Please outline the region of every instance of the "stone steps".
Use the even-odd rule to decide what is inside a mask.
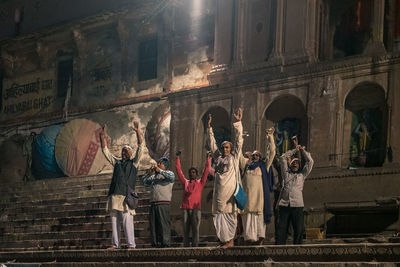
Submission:
[[[194,260],[187,262],[118,262],[84,262],[86,263],[78,262],[61,263],[57,262],[49,263],[41,263],[40,266],[45,267],[53,266],[56,267],[95,267],[93,266],[100,267],[102,266],[107,267],[131,266],[152,267],[156,266],[163,267],[173,266],[180,267],[192,266],[195,267],[199,266],[216,267],[241,267],[245,266],[252,267],[267,267],[271,266],[278,267],[307,267],[309,266],[334,267],[396,267],[400,263],[381,263],[359,262],[337,262],[333,263],[327,262],[307,262],[309,263],[301,262],[275,262],[271,261],[251,262],[201,262]],[[15,265],[6,265],[10,267]]]
[[[87,201],[87,199],[84,201],[74,201],[77,199],[67,200],[57,204],[51,203],[45,204],[41,203],[37,203],[28,205],[19,205],[16,207],[8,207],[3,209],[0,214],[5,214],[9,216],[16,216],[22,214],[41,214],[57,212],[81,211],[88,210],[106,210],[107,201],[107,197],[103,197],[105,198],[94,199],[94,201]],[[139,205],[136,212],[141,212],[144,210],[148,210],[150,206],[149,198],[145,199],[141,198],[139,200]]]
[[[109,184],[111,180],[112,174],[99,174],[101,175],[78,177],[69,177],[50,179],[46,179],[40,180],[30,181],[26,183],[19,183],[13,184],[0,188],[0,193],[7,193],[11,192],[11,193],[23,191],[31,191],[42,190],[47,189],[45,190],[51,189],[58,190],[67,189],[71,187],[82,187],[91,185],[96,184],[105,184],[103,185]],[[60,187],[61,184],[64,187]]]
[[[111,233],[111,223],[109,217],[103,217],[97,221],[93,221],[82,223],[74,223],[70,224],[62,223],[56,220],[51,221],[47,221],[47,223],[37,224],[28,224],[17,226],[9,225],[0,226],[2,236],[8,234],[29,233],[35,233],[58,232],[78,231],[82,231],[86,230],[88,231],[109,230]],[[141,218],[145,220],[139,220],[136,217],[134,223],[135,225],[135,234],[140,229],[148,229],[148,225],[149,223],[146,217],[147,214]]]
[[[29,220],[23,220],[15,221],[11,223],[7,222],[0,222],[0,234],[15,233],[24,233],[28,234],[32,231],[44,232],[53,231],[62,231],[66,232],[70,229],[67,227],[71,227],[74,229],[81,227],[85,227],[85,229],[90,230],[90,225],[94,225],[96,226],[100,224],[108,225],[111,221],[107,213],[102,215],[90,216],[79,216],[60,218],[56,218],[52,217],[39,219]],[[134,219],[135,222],[148,223],[148,213],[138,213]],[[109,228],[111,231],[111,226]],[[1,235],[0,240],[1,242]]]
[[[0,251],[47,249],[68,249],[105,248],[110,246],[111,234],[111,223],[106,208],[108,190],[111,179],[111,174],[97,176],[65,178],[42,180],[0,188]],[[137,188],[140,197],[139,206],[136,210],[135,223],[135,233],[137,245],[143,247],[150,245],[148,216],[149,206],[149,193],[145,187],[139,184]]]
[[[97,237],[95,232],[87,234],[76,232],[76,235],[66,236],[63,238],[49,238],[31,239],[0,242],[0,252],[15,251],[51,250],[58,251],[56,250],[91,249],[102,249],[110,247],[111,241],[111,231],[102,231],[103,237]],[[135,230],[135,241],[138,248],[151,248],[151,241],[149,236],[138,236]],[[208,246],[217,247],[218,242],[209,241],[209,239],[200,238],[199,247],[206,247]],[[182,237],[173,236],[171,242],[171,247],[182,247]],[[122,232],[120,241],[123,248],[126,244],[124,235]]]
[[[55,199],[41,200],[35,199],[31,201],[21,202],[15,202],[7,204],[0,204],[0,214],[4,213],[3,211],[7,210],[12,212],[14,209],[23,208],[29,211],[30,210],[36,207],[47,206],[51,206],[74,205],[78,205],[86,203],[89,204],[103,203],[104,205],[107,201],[107,195],[95,195],[93,196],[82,197],[68,198],[63,198]],[[149,193],[139,193],[140,202],[144,203],[149,200]]]
[[[14,261],[16,263],[67,263],[78,262],[90,264],[91,263],[104,263],[108,262],[123,263],[137,263],[141,262],[154,264],[159,263],[167,263],[171,266],[178,261],[187,263],[191,262],[195,262],[196,264],[210,262],[214,264],[235,263],[233,266],[248,266],[244,263],[265,263],[269,264],[277,262],[280,263],[299,263],[303,264],[312,263],[317,267],[319,262],[324,262],[333,264],[342,263],[346,263],[350,265],[355,262],[371,263],[373,267],[380,263],[398,263],[400,260],[400,244],[392,244],[388,243],[380,244],[368,244],[328,244],[273,246],[237,246],[232,248],[226,249],[211,247],[185,248],[143,249],[129,250],[123,249],[111,251],[102,249],[60,250],[13,251],[5,252],[0,252],[0,262]],[[91,240],[91,243],[86,240],[81,240],[82,245],[89,245],[92,243],[101,242],[101,240]],[[58,246],[69,246],[69,244],[63,244],[59,243]],[[397,265],[387,265],[390,266],[399,266]]]
[[[71,198],[75,198],[80,197],[78,198],[97,196],[107,196],[108,192],[108,185],[107,187],[98,189],[75,188],[75,189],[66,190],[62,192],[46,191],[31,192],[25,193],[27,192],[22,192],[6,194],[1,195],[0,200],[0,204],[13,204],[42,200],[54,200]],[[143,186],[137,186],[136,190],[139,194],[148,195],[147,189]]]
[[[79,210],[59,211],[49,211],[39,212],[23,213],[13,214],[7,216],[7,221],[11,221],[15,222],[20,221],[29,221],[48,218],[67,218],[80,216],[84,216],[88,217],[98,215],[107,215],[105,208],[98,208],[96,209]],[[148,206],[141,206],[137,209],[139,214],[145,211],[148,211]]]

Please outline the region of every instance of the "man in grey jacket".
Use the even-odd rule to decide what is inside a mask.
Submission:
[[[163,157],[158,160],[157,165],[151,169],[154,174],[143,179],[144,186],[150,187],[151,191],[150,201],[151,203],[149,220],[152,244],[151,242],[152,247],[169,247],[170,245],[171,228],[170,211],[170,203],[172,195],[173,182],[175,177],[173,172],[168,170],[169,162],[167,158]]]
[[[303,192],[302,194],[305,179],[311,172],[314,162],[309,152],[306,151],[304,146],[297,145],[296,148],[287,152],[281,156],[281,172],[283,180],[283,188],[281,193],[281,197],[279,201],[279,216],[278,229],[276,229],[276,244],[280,245],[282,244],[286,244],[288,227],[290,223],[292,223],[294,232],[293,237],[293,244],[302,244],[302,237],[304,229],[303,210],[304,209]],[[300,168],[299,158],[292,157],[299,152],[305,157],[305,165],[301,171]]]

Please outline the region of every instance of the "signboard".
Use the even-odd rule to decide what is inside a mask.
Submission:
[[[39,72],[12,79],[3,79],[2,102],[2,117],[11,117],[36,114],[40,112],[52,110],[56,97],[56,82],[54,70],[51,71]]]

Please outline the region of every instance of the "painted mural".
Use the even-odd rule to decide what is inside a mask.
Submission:
[[[140,169],[145,169],[153,165],[161,157],[169,157],[170,143],[170,127],[171,115],[168,101],[156,101],[158,102],[143,103],[121,107],[106,111],[89,114],[84,118],[77,118],[65,123],[53,125],[30,131],[25,135],[14,135],[0,143],[0,155],[4,156],[0,163],[0,173],[3,178],[12,181],[25,181],[35,179],[44,179],[68,176],[79,176],[94,175],[112,168],[105,158],[101,151],[99,135],[102,126],[107,125],[109,135],[107,141],[110,151],[119,158],[123,145],[131,145],[135,150],[137,146],[136,135],[130,127],[133,121],[139,121],[144,135],[146,144],[140,164]],[[12,161],[9,156],[5,151],[12,151]]]

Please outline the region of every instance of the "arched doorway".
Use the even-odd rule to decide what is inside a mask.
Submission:
[[[347,159],[349,166],[360,167],[369,167],[382,166],[385,159],[386,151],[387,119],[387,106],[385,92],[382,87],[376,84],[367,82],[360,84],[350,91],[345,100],[345,121],[344,144],[344,153],[348,152],[350,157],[344,157]]]
[[[291,142],[292,137],[297,136],[299,144],[307,146],[308,138],[308,121],[305,109],[303,104],[296,96],[287,95],[279,98],[273,101],[266,110],[265,115],[265,129],[274,126],[276,130],[275,131],[276,152],[278,156],[293,148],[292,141]],[[265,140],[262,139],[262,147],[265,147]]]
[[[217,106],[218,107],[213,107],[207,110],[204,114],[201,121],[202,121],[203,128],[204,138],[206,138],[207,123],[208,123],[209,115],[210,113],[212,117],[212,121],[211,126],[213,129],[214,134],[217,145],[220,147],[223,141],[231,141],[231,121],[230,117],[225,109]],[[209,151],[209,146],[205,148]],[[205,146],[207,146],[206,142],[204,141]]]

